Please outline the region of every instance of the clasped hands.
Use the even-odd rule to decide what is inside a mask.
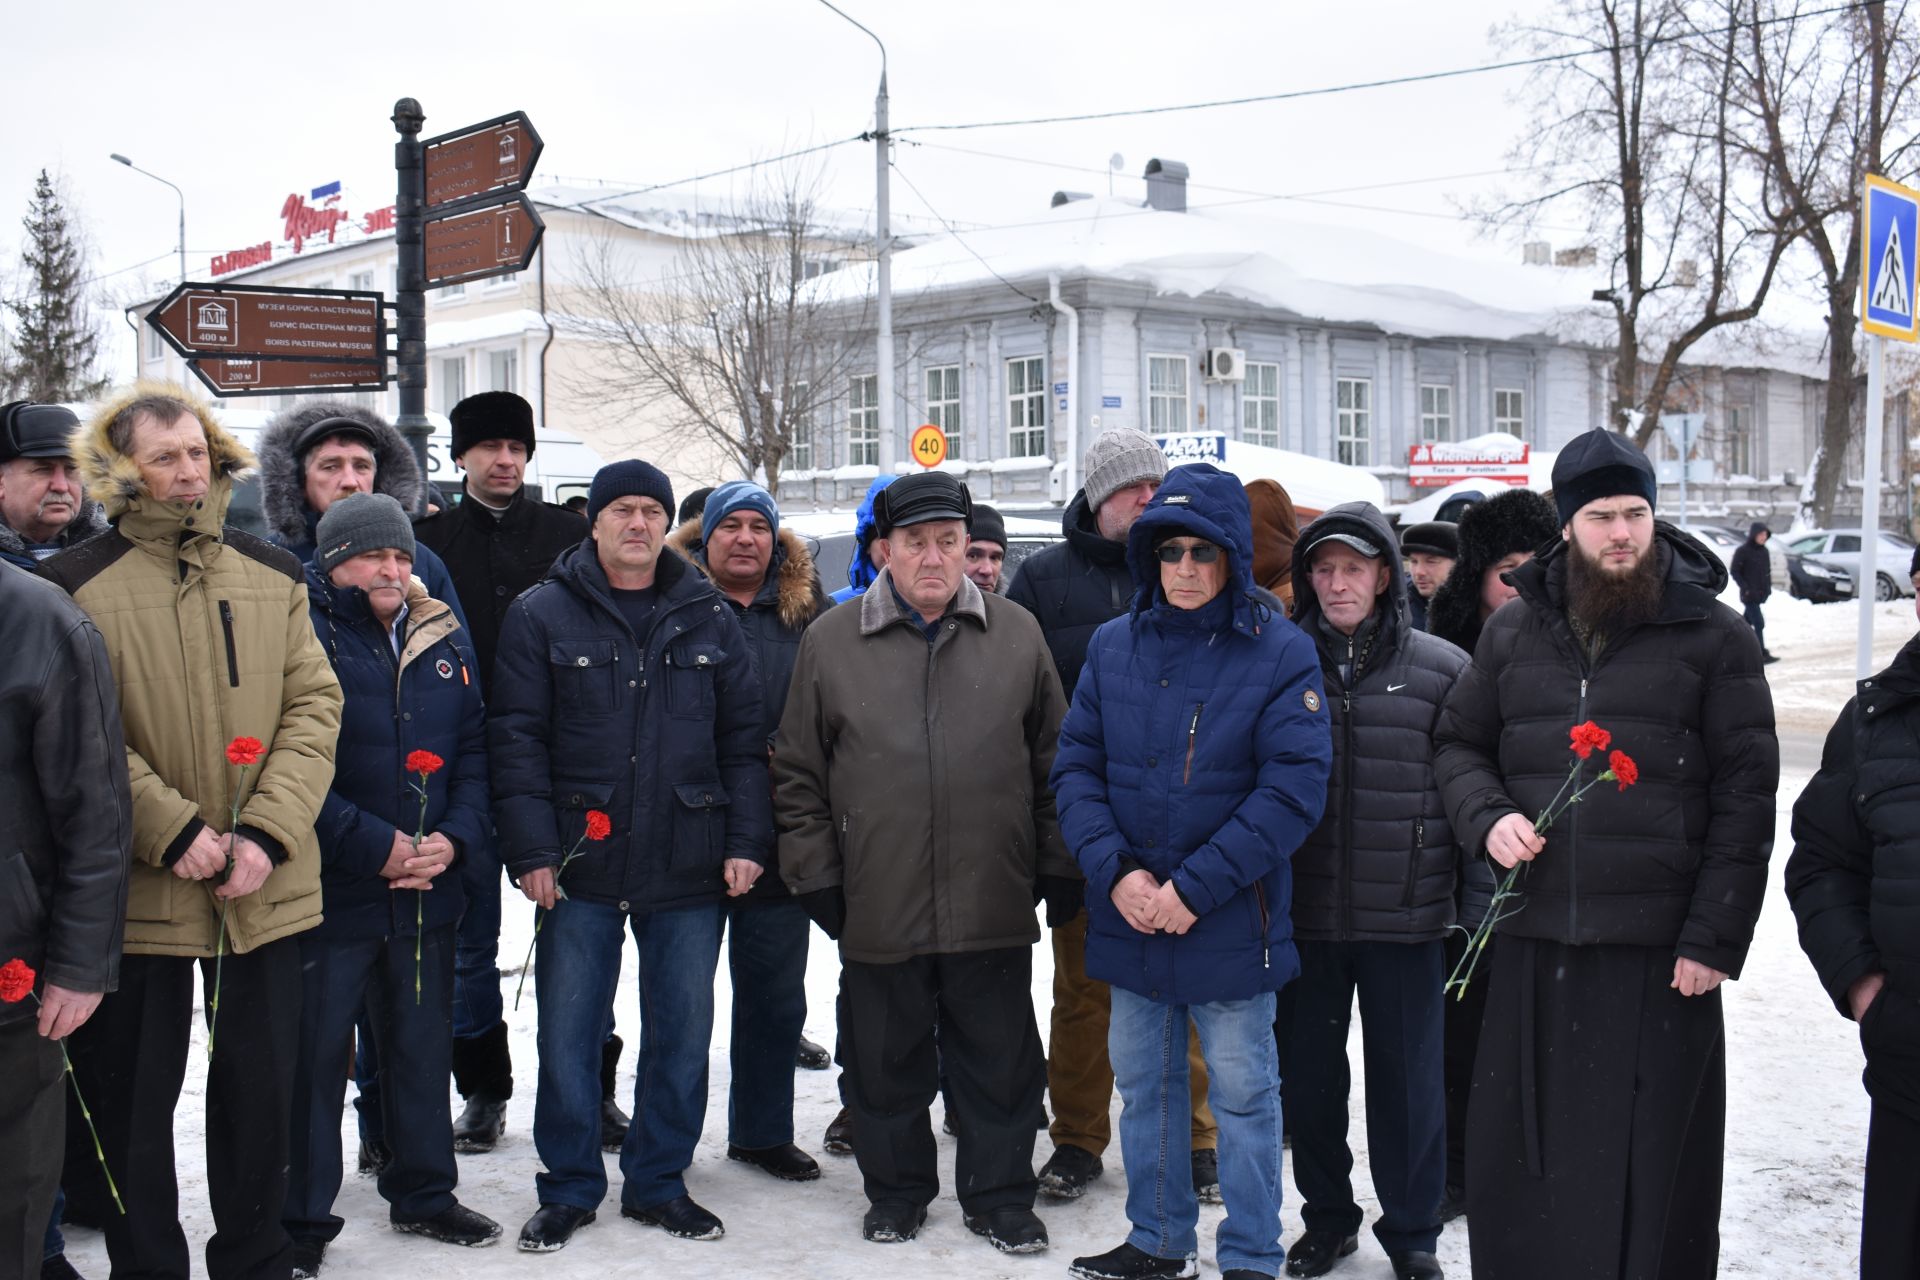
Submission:
[[[1124,920],[1137,931],[1149,934],[1164,932],[1184,935],[1198,919],[1180,898],[1171,881],[1162,884],[1147,870],[1137,869],[1121,877],[1115,884],[1110,897]]]
[[[172,870],[177,877],[190,880],[209,880],[229,870],[226,880],[212,891],[217,899],[237,899],[257,891],[264,883],[273,866],[271,859],[255,842],[241,835],[223,836],[203,825],[187,849],[173,865]]]
[[[387,860],[378,874],[390,881],[390,889],[431,890],[433,879],[449,868],[455,857],[455,848],[449,837],[437,831],[420,837],[417,846],[412,834],[396,830]]]

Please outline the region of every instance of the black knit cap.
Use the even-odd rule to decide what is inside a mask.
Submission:
[[[495,390],[477,393],[460,400],[449,413],[452,439],[451,454],[457,460],[473,445],[489,440],[516,440],[524,444],[530,458],[535,450],[534,420],[531,406],[525,399],[511,392]]]
[[[971,530],[973,507],[968,488],[955,477],[943,472],[931,471],[902,477],[880,492],[874,502],[874,514],[878,537],[889,537],[894,528],[939,520],[964,520]]]
[[[1400,531],[1399,537],[1400,547],[1403,555],[1417,552],[1441,556],[1450,559],[1459,559],[1458,527],[1454,522],[1430,521],[1415,524]]]
[[[1004,550],[1008,544],[1004,518],[994,507],[986,504],[974,504],[972,511],[972,518],[969,530],[971,541],[986,541],[996,543]]]
[[[1607,497],[1630,495],[1644,498],[1651,508],[1657,506],[1654,468],[1643,450],[1620,434],[1601,428],[1584,431],[1558,453],[1552,472],[1553,494],[1562,526],[1570,522],[1576,512],[1589,503]]]
[[[590,486],[587,514],[590,523],[595,522],[602,509],[619,498],[629,496],[642,496],[654,498],[666,513],[673,513],[676,509],[670,480],[661,470],[642,460],[630,459],[605,465],[595,475]]]

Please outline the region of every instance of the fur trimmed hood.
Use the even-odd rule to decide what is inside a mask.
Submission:
[[[803,627],[828,605],[819,585],[813,561],[802,539],[791,530],[783,527],[776,535],[773,571],[776,579],[776,601],[781,624],[791,630]],[[666,545],[692,563],[711,579],[705,563],[702,519],[694,517],[675,528],[666,538]]]
[[[293,547],[312,541],[301,460],[293,454],[293,443],[308,426],[330,417],[348,418],[364,427],[374,438],[375,492],[394,497],[409,514],[416,510],[421,488],[421,476],[412,448],[402,433],[378,413],[363,406],[335,398],[308,399],[276,415],[263,430],[257,442],[263,513],[269,530]]]
[[[145,380],[101,403],[93,415],[81,423],[72,436],[71,448],[89,497],[100,504],[108,521],[118,521],[135,503],[146,496],[135,461],[111,445],[108,428],[115,418],[138,398],[160,395],[176,398],[192,410],[206,433],[212,465],[210,500],[215,499],[222,521],[233,481],[256,466],[255,456],[220,425],[210,404],[179,385]]]

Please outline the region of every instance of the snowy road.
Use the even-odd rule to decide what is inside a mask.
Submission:
[[[735,1279],[1061,1276],[1072,1255],[1107,1250],[1124,1237],[1123,1190],[1116,1150],[1109,1153],[1107,1174],[1079,1203],[1039,1206],[1054,1238],[1050,1253],[1016,1258],[1000,1255],[965,1231],[950,1193],[937,1201],[923,1236],[906,1246],[873,1246],[858,1237],[864,1199],[852,1159],[821,1156],[826,1175],[814,1184],[787,1185],[725,1158],[727,996],[723,973],[714,1045],[708,1129],[688,1178],[693,1195],[726,1220],[729,1234],[719,1243],[686,1243],[618,1218],[616,1186],[599,1219],[559,1254],[537,1257],[515,1252],[511,1238],[534,1207],[532,985],[519,1013],[510,1013],[519,1092],[510,1106],[508,1139],[493,1155],[461,1157],[462,1201],[502,1222],[507,1238],[491,1250],[465,1251],[390,1232],[372,1180],[349,1176],[337,1208],[349,1225],[327,1255],[327,1276],[641,1276],[724,1276]],[[1784,763],[1771,890],[1745,974],[1727,989],[1730,1094],[1721,1274],[1800,1280],[1854,1276],[1867,1106],[1859,1081],[1862,1060],[1853,1026],[1836,1015],[1795,943],[1791,912],[1779,887],[1791,805],[1817,762],[1820,739],[1851,690],[1854,607],[1806,605],[1777,595],[1769,608],[1768,643],[1784,660],[1768,669],[1779,710]],[[203,1067],[196,1047],[178,1120],[186,1226],[197,1262],[209,1231],[201,1153]],[[820,1155],[819,1136],[837,1107],[831,1072],[798,1075],[797,1129],[800,1145]],[[837,963],[817,933],[808,973],[811,1037],[831,1045]],[[1376,1211],[1367,1183],[1357,1021],[1351,1045],[1356,1089],[1351,1105],[1358,1196],[1371,1221]],[[1882,663],[1914,632],[1913,603],[1880,606],[1876,653]],[[504,964],[518,964],[531,932],[531,907],[511,901],[501,951]],[[108,1270],[98,1234],[74,1230],[68,1252],[83,1274],[100,1279]],[[1439,1253],[1451,1277],[1469,1277],[1466,1222],[1448,1226]],[[1335,1276],[1386,1276],[1385,1255],[1365,1231],[1359,1253],[1336,1270]],[[637,1000],[629,961],[616,1014],[629,1045],[637,1040]],[[1050,999],[1050,954],[1043,945],[1035,950],[1034,998],[1043,1030]],[[1219,1208],[1202,1208],[1202,1275],[1217,1275],[1210,1254]],[[1301,1228],[1289,1170],[1285,1230],[1290,1241]],[[940,1134],[944,1180],[951,1180],[952,1139]],[[623,1090],[632,1088],[632,1050],[623,1061]],[[346,1140],[349,1163],[354,1147],[349,1108]],[[1040,1134],[1035,1164],[1050,1150]]]

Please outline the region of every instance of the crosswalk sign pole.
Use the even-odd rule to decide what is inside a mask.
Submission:
[[[1920,306],[1916,306],[1916,252],[1920,250],[1920,193],[1874,174],[1867,174],[1862,195],[1861,322],[1868,344],[1868,383],[1863,446],[1862,543],[1856,586],[1860,614],[1856,659],[1857,678],[1864,679],[1873,673],[1872,637],[1879,582],[1878,562],[1884,415],[1884,357],[1887,338],[1913,343],[1920,337]]]
[[[1877,606],[1879,532],[1884,421],[1884,337],[1875,335],[1868,338],[1868,379],[1863,448],[1863,477],[1861,557],[1856,581],[1859,615],[1855,678],[1863,680],[1874,673],[1873,648],[1873,628]]]

